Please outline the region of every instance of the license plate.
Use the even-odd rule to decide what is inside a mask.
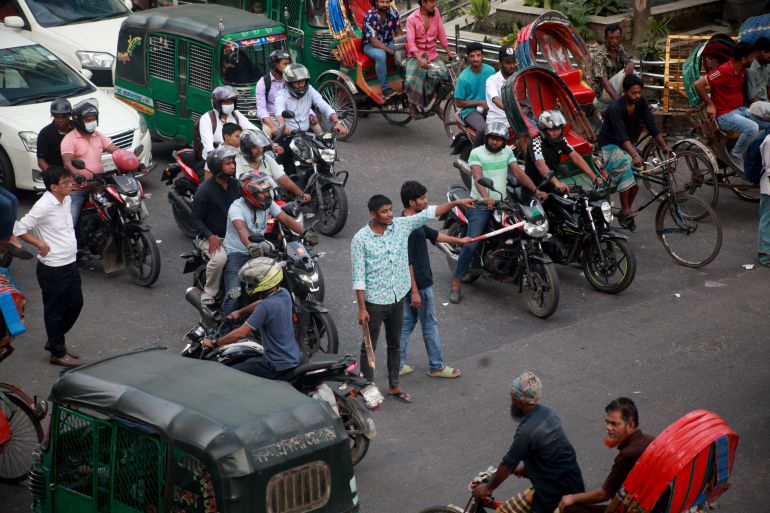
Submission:
[[[375,385],[369,385],[361,389],[361,393],[366,403],[369,408],[375,408],[381,404],[384,400],[384,397],[379,390]]]

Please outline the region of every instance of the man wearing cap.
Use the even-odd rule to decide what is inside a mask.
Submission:
[[[487,78],[485,86],[486,94],[486,101],[488,108],[486,120],[487,124],[496,123],[502,123],[509,128],[509,123],[505,113],[502,98],[502,89],[505,82],[515,71],[517,66],[513,47],[509,45],[501,45],[499,52],[499,71]]]
[[[584,492],[584,486],[581,472],[577,464],[575,451],[562,430],[560,419],[550,408],[540,404],[542,386],[540,378],[528,371],[513,380],[511,391],[511,416],[519,423],[512,445],[489,482],[477,485],[473,490],[473,495],[480,498],[488,497],[510,474],[530,479],[533,486],[509,500],[498,509],[497,513],[553,513],[563,495]]]

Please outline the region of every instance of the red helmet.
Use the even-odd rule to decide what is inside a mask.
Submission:
[[[247,174],[241,177],[239,181],[242,196],[248,205],[252,208],[259,210],[265,210],[269,208],[272,203],[272,190],[273,186],[272,181],[266,174]]]
[[[137,157],[131,151],[118,149],[114,151],[112,155],[112,159],[120,173],[131,173],[135,171],[140,167],[140,163]]]

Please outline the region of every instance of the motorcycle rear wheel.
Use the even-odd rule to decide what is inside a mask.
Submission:
[[[621,239],[609,239],[602,242],[602,247],[605,258],[605,263],[599,260],[598,250],[595,244],[591,244],[583,260],[583,268],[585,276],[590,285],[598,291],[609,294],[616,294],[626,289],[632,282],[635,276],[637,266],[635,256],[626,241]],[[607,281],[618,272],[621,278],[615,281]],[[607,276],[608,272],[612,272],[612,276]]]
[[[353,466],[361,461],[367,453],[370,443],[369,438],[364,435],[363,428],[360,424],[359,418],[361,415],[355,415],[354,410],[360,408],[350,396],[344,396],[335,393],[335,396],[341,419],[350,439],[351,458]]]
[[[343,229],[346,223],[348,212],[348,202],[346,193],[343,186],[336,184],[329,184],[322,186],[321,191],[323,195],[324,208],[321,209],[317,198],[313,197],[313,209],[319,217],[321,221],[318,228],[319,232],[327,236],[331,236],[335,235]]]
[[[463,224],[457,221],[451,224],[447,230],[447,235],[452,237],[461,238],[466,237],[467,227]],[[464,283],[473,283],[480,277],[480,273],[474,273],[471,269],[460,279]],[[446,256],[448,266],[451,272],[454,273],[457,264],[457,260],[448,256]],[[452,246],[452,250],[453,254],[459,255],[463,247],[456,246]]]
[[[128,235],[123,239],[122,244],[121,251],[126,268],[133,282],[141,286],[148,287],[155,283],[159,276],[161,264],[159,248],[151,231],[138,231]]]
[[[180,213],[172,202],[171,206],[174,219],[177,226],[184,236],[190,238],[195,238],[196,232],[191,219]],[[189,186],[174,184],[173,187],[177,188],[177,192],[189,205],[192,209],[192,204],[194,192]],[[188,196],[188,191],[191,194]]]
[[[553,263],[544,264],[540,262],[530,261],[529,266],[531,271],[529,276],[524,276],[525,282],[523,289],[525,296],[525,301],[530,312],[534,315],[541,318],[547,318],[555,312],[558,306],[559,300],[559,280]]]

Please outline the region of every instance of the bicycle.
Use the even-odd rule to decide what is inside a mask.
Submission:
[[[464,509],[452,504],[444,506],[434,506],[421,510],[420,513],[483,513],[488,510],[495,511],[505,503],[496,500],[491,496],[482,499],[472,496],[470,498]],[[479,473],[472,481],[467,488],[472,491],[475,486],[481,483],[487,483],[496,471],[495,467],[489,467],[488,469]]]

